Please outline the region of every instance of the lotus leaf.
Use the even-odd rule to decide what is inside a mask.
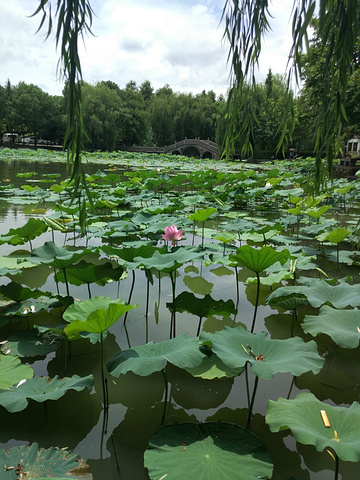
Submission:
[[[208,207],[210,208],[201,209],[196,211],[196,212],[189,216],[189,219],[194,221],[205,222],[212,214],[217,212],[217,210],[216,208],[212,208]]]
[[[10,413],[18,412],[26,408],[28,404],[28,398],[41,403],[48,400],[56,400],[62,397],[69,389],[80,391],[86,388],[91,389],[94,380],[92,374],[82,378],[77,375],[60,379],[56,375],[54,378],[44,377],[34,377],[16,386],[9,387],[5,389],[0,390],[0,404],[7,409]]]
[[[360,462],[360,439],[359,435],[360,427],[360,404],[355,402],[349,407],[344,407],[334,406],[321,402],[312,393],[301,393],[293,399],[287,400],[280,398],[276,401],[269,400],[267,407],[266,422],[269,424],[271,431],[276,432],[283,430],[290,429],[292,434],[298,442],[307,445],[314,445],[317,451],[321,451],[329,447],[333,449],[341,460],[353,462]],[[326,427],[321,415],[322,410],[325,410],[330,426]]]
[[[337,345],[344,348],[357,348],[360,341],[360,309],[348,310],[334,309],[327,305],[323,305],[320,310],[318,316],[314,315],[305,315],[302,326],[305,333],[310,333],[313,337],[321,333],[322,333],[330,336]]]
[[[195,377],[201,377],[202,379],[209,380],[223,378],[225,377],[230,378],[237,376],[243,372],[244,368],[240,367],[235,369],[229,367],[223,363],[218,356],[213,353],[209,353],[211,354],[205,356],[202,362],[198,367],[185,369]]]
[[[32,290],[28,288],[22,286],[18,283],[14,282],[10,282],[9,284],[0,286],[0,294],[9,299],[19,302],[32,298],[36,299],[45,293],[38,290]]]
[[[66,449],[55,447],[51,447],[48,449],[40,448],[36,442],[28,446],[24,445],[12,447],[8,450],[0,449],[0,462],[3,467],[1,470],[1,479],[6,480],[6,479],[13,480],[20,478],[44,480],[50,477],[54,480],[76,479],[80,479],[89,473],[89,467],[84,460],[74,453]]]
[[[77,338],[80,333],[83,332],[98,334],[102,334],[112,325],[125,313],[130,310],[138,307],[126,304],[122,299],[114,300],[108,297],[95,297],[88,300],[70,305],[63,315],[64,320],[71,322],[65,328],[65,333],[71,340]]]
[[[29,379],[33,377],[34,373],[33,369],[30,366],[22,364],[19,358],[9,355],[5,355],[0,352],[0,388],[4,389],[9,387],[24,379]]]
[[[184,334],[169,340],[157,343],[151,342],[145,345],[132,348],[118,353],[108,362],[107,367],[110,374],[117,377],[130,371],[141,376],[147,376],[164,369],[166,362],[170,363],[181,368],[194,368],[200,365],[203,361],[204,355],[199,348],[199,338],[189,338]]]
[[[272,476],[273,466],[270,456],[257,438],[249,432],[236,425],[224,423],[216,423],[195,424],[189,423],[166,426],[159,430],[151,437],[149,445],[144,455],[144,461],[152,480],[156,480],[168,478],[174,480],[217,480],[221,479],[234,480],[249,480],[249,478],[268,478]]]
[[[93,282],[99,283],[103,285],[110,280],[116,281],[120,279],[124,271],[123,267],[114,268],[110,262],[98,265],[81,260],[77,265],[72,265],[66,269],[66,280],[71,284],[76,285],[89,284]],[[64,273],[61,270],[57,275],[57,281],[65,283]]]
[[[210,295],[206,295],[202,298],[198,298],[191,292],[184,291],[175,298],[175,309],[179,312],[188,312],[201,318],[204,317],[214,315],[223,315],[236,314],[237,311],[232,300],[225,301],[223,300],[215,300]],[[174,308],[174,303],[166,303],[172,312]]]
[[[338,228],[328,233],[326,233],[326,232],[318,236],[317,237],[318,240],[322,242],[329,242],[337,244],[344,240],[351,232],[348,229],[344,228]]]
[[[90,252],[91,250],[87,248],[85,249],[73,251],[69,250],[65,247],[59,247],[53,242],[45,242],[44,245],[33,250],[31,255],[32,256],[28,259],[34,263],[44,263],[53,266],[54,268],[63,269],[68,267],[77,261],[86,254]]]
[[[291,372],[296,377],[310,370],[315,374],[321,370],[324,360],[318,355],[316,342],[312,341],[305,343],[301,338],[297,337],[282,340],[276,339],[269,339],[266,332],[255,334],[250,333],[241,326],[235,328],[225,327],[214,334],[203,332],[200,337],[200,341],[211,342],[211,350],[227,365],[233,369],[244,367],[248,361],[255,375],[261,378],[270,379],[277,373]]]
[[[55,351],[59,346],[61,342],[61,336],[51,332],[49,332],[42,334],[36,329],[32,329],[10,334],[7,338],[7,341],[5,345],[6,351],[10,351],[11,354],[20,357],[29,357],[44,356],[51,352]]]
[[[188,247],[184,246],[180,248],[174,248],[172,252],[168,253],[161,254],[159,251],[155,251],[152,257],[144,259],[145,258],[136,257],[134,261],[138,260],[140,264],[146,268],[154,268],[160,271],[164,271],[168,273],[172,272],[184,264],[189,262],[196,261],[202,261],[204,254],[199,248],[195,247]]]
[[[289,250],[283,250],[278,252],[273,248],[269,246],[264,246],[260,249],[253,248],[248,245],[245,245],[237,249],[236,254],[230,254],[229,259],[236,264],[242,266],[246,267],[255,272],[258,273],[262,272],[275,263],[279,261],[282,264],[286,262],[290,255]]]
[[[47,231],[48,228],[47,224],[43,220],[34,218],[31,217],[26,224],[22,227],[15,229],[10,229],[9,232],[5,235],[0,236],[0,244],[7,243],[14,245],[21,245],[36,238],[38,236]]]
[[[291,295],[295,293],[298,294],[306,295],[310,304],[314,307],[317,308],[326,303],[330,303],[333,307],[341,309],[349,306],[356,307],[358,304],[358,299],[360,295],[360,285],[352,285],[344,282],[338,285],[333,286],[323,279],[316,279],[315,283],[310,281],[309,285],[299,285],[283,287],[280,287],[269,295],[266,299],[269,303],[274,299],[280,297]]]

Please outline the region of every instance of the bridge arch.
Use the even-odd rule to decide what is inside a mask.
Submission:
[[[190,145],[183,148],[183,155],[190,157],[199,158],[201,158],[201,154],[199,150],[196,146],[192,145]]]

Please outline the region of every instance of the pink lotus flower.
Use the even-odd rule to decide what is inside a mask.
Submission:
[[[167,241],[171,241],[173,246],[174,245],[175,245],[177,241],[182,239],[183,234],[183,230],[178,230],[176,226],[177,225],[173,225],[169,227],[165,227],[165,234],[162,234],[163,239]]]

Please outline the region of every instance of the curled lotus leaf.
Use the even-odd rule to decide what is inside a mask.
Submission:
[[[310,393],[301,393],[293,399],[288,400],[280,398],[276,401],[269,400],[267,407],[266,421],[273,432],[289,429],[297,441],[306,445],[314,445],[317,451],[322,451],[326,448],[332,448],[341,460],[353,462],[360,462],[360,404],[355,402],[349,407],[333,406],[322,402]]]
[[[25,409],[28,404],[28,398],[41,403],[47,400],[57,400],[63,396],[69,389],[80,391],[86,388],[91,389],[94,380],[92,375],[82,378],[76,375],[59,379],[57,375],[53,378],[45,377],[34,377],[24,382],[19,382],[19,384],[0,391],[0,404],[7,409],[10,413],[18,412]]]
[[[302,327],[305,333],[309,333],[313,336],[316,336],[322,333],[330,336],[337,345],[344,348],[357,348],[360,341],[360,309],[334,309],[327,305],[323,305],[320,310],[318,315],[306,315],[303,320]]]

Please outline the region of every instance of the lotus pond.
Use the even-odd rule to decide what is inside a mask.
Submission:
[[[64,154],[43,150],[0,150],[0,243],[1,247],[0,388],[0,479],[38,478],[133,479],[235,479],[314,480],[358,478],[360,471],[360,370],[359,199],[360,181],[334,180],[317,196],[312,196],[312,159],[257,165],[196,160],[187,157],[129,154],[123,152],[83,154],[87,189],[72,202],[72,186],[68,184]]]

